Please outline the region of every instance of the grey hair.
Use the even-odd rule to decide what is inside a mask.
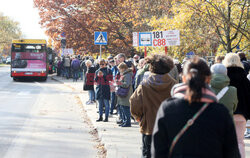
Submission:
[[[141,64],[143,64],[145,61],[144,57],[143,59],[140,59],[139,62]]]
[[[89,65],[88,64],[91,66],[92,65],[92,61],[91,60],[87,60],[85,63],[85,65]]]
[[[225,65],[227,67],[239,67],[244,68],[242,63],[241,62],[240,58],[237,54],[233,53],[230,53],[226,54],[226,55],[223,61],[222,60],[223,65]]]
[[[126,59],[126,57],[124,53],[120,53],[116,56],[119,58],[120,58],[124,57],[122,58]]]

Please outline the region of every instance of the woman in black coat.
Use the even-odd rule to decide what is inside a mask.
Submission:
[[[211,78],[210,70],[205,61],[197,57],[195,57],[185,64],[183,72],[183,84],[174,87],[173,92],[175,99],[167,100],[162,103],[158,111],[152,138],[152,157],[159,158],[240,158],[239,150],[238,148],[236,134],[233,121],[228,111],[224,105],[217,103],[217,99],[214,93],[210,89],[208,85]],[[185,124],[186,130],[180,135],[179,139],[176,137],[183,128]],[[199,116],[195,120],[193,116]],[[200,111],[200,115],[196,114]]]
[[[91,60],[87,60],[85,63],[85,64],[87,68],[87,70],[85,76],[83,90],[88,91],[89,95],[89,99],[86,103],[87,105],[89,104],[93,104],[95,101],[94,83],[94,78],[96,69],[95,68],[92,64]]]
[[[230,79],[230,86],[233,86],[237,88],[237,92],[238,102],[236,111],[234,113],[234,118],[239,147],[241,155],[242,158],[245,158],[245,149],[244,138],[244,134],[246,127],[246,123],[247,121],[250,117],[250,82],[247,78],[247,75],[242,64],[238,55],[233,53],[230,53],[226,55],[224,61],[223,59],[223,63],[227,68],[227,74]]]

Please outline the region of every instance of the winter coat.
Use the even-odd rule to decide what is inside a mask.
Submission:
[[[206,110],[201,114],[193,124],[181,137],[177,142],[173,150],[172,154],[172,158],[240,158],[236,134],[234,124],[232,119],[230,116],[226,107],[221,104],[214,102],[215,103],[210,103]],[[171,100],[167,100],[162,103],[158,111],[157,116],[155,123],[154,130],[152,138],[152,146],[151,148],[152,158],[166,158],[169,152],[170,146],[174,138],[184,126],[189,119],[205,104],[201,102],[192,103],[191,106],[186,100],[182,99],[173,99]]]
[[[250,69],[250,62],[249,62],[245,60],[241,60],[242,63],[244,67],[244,69],[247,75],[249,73]]]
[[[145,72],[149,70],[149,66],[147,63],[143,68],[138,70],[136,74],[135,79],[134,89],[136,89],[140,84],[143,79],[144,75]]]
[[[113,66],[111,69],[113,77],[113,80],[116,80],[116,77],[119,71],[117,67],[118,66]]]
[[[173,78],[179,83],[179,75],[178,70],[176,66],[172,67],[174,68],[169,72],[169,75]]]
[[[70,65],[70,60],[67,56],[64,60],[64,65],[62,66],[66,67],[70,67],[71,63]]]
[[[129,91],[127,96],[123,98],[118,96],[117,97],[117,104],[120,105],[126,106],[130,106],[129,99],[131,96],[133,92],[132,85],[132,78],[133,74],[131,69],[127,69],[124,73],[123,72],[120,78],[120,81],[118,85],[118,87],[127,88],[129,88]]]
[[[95,81],[97,85],[96,88],[96,97],[97,101],[99,99],[106,99],[110,100],[110,88],[109,83],[110,85],[109,81],[112,81],[112,73],[110,69],[106,68],[102,68],[98,69],[95,73]],[[100,77],[97,75],[99,71],[102,71],[103,75],[104,76]]]
[[[85,64],[83,60],[80,60],[80,66],[79,71],[82,72],[83,72],[83,64]]]
[[[230,114],[233,118],[233,114],[237,107],[238,102],[237,95],[237,89],[235,87],[231,86],[229,86],[230,80],[228,76],[223,74],[214,74],[212,77],[211,83],[211,87],[213,91],[214,91],[216,95],[225,87],[228,86],[229,89],[228,90],[224,95],[218,102],[226,106],[229,111]]]
[[[86,61],[82,61],[80,65],[80,67],[81,67],[84,74],[86,74],[87,70],[87,66],[85,64]],[[92,66],[93,66],[93,65],[92,64]]]
[[[227,71],[228,70],[227,74],[230,79],[230,86],[233,86],[237,88],[237,92],[238,102],[237,108],[234,114],[241,114],[248,120],[250,117],[250,82],[247,78],[246,74],[243,68],[237,67],[227,67]]]
[[[139,121],[140,121],[140,130],[142,134],[150,135],[152,134],[155,120],[158,109],[160,106],[161,102],[168,98],[170,98],[170,93],[171,89],[176,83],[176,82],[173,78],[169,76],[169,74],[160,75],[158,74],[150,73],[148,78],[142,81],[142,82],[138,87],[133,94],[130,99],[131,109],[131,113],[134,118]]]
[[[88,68],[86,73],[85,76],[83,90],[94,90],[94,83],[95,71],[96,71],[94,66],[92,66]]]
[[[80,63],[79,59],[75,58],[77,59],[73,59],[71,62],[71,67],[72,71],[79,71],[80,67]]]

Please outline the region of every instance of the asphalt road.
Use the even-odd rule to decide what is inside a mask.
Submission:
[[[71,89],[66,87],[58,82],[54,81],[49,77],[47,81],[45,82],[30,80],[17,82],[13,81],[9,74],[9,67],[0,67],[0,158],[54,158],[58,157],[59,158],[93,158],[97,156],[96,142],[90,133],[89,135],[90,130],[84,122],[84,118],[82,116],[82,111],[76,100],[76,94]]]

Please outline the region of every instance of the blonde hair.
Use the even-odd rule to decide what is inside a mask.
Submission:
[[[222,60],[223,65],[225,65],[227,67],[239,67],[244,68],[242,63],[241,62],[240,58],[237,54],[233,53],[230,53],[226,54],[226,55],[223,61]]]
[[[91,60],[87,60],[85,63],[85,65],[90,65],[91,66],[92,65],[92,61]]]

